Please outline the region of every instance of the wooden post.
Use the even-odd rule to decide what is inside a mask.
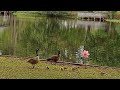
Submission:
[[[95,17],[94,20],[95,22]]]
[[[82,16],[81,19],[82,20],[83,20]]]
[[[88,21],[90,21],[90,18],[88,16]]]
[[[99,21],[101,21],[101,17],[99,17]]]
[[[104,17],[103,20],[104,22]]]

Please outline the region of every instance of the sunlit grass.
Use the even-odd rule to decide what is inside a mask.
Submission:
[[[24,18],[35,19],[37,16],[37,18],[46,17],[47,16],[46,12],[42,11],[18,11],[12,14],[15,15],[20,18]],[[76,15],[73,15],[69,13],[70,14],[62,15],[61,19],[62,18],[73,19],[77,19]],[[59,18],[60,18],[60,17],[59,16]]]
[[[111,19],[113,20],[108,19],[105,21],[112,22],[120,23],[120,20],[116,19]]]
[[[39,62],[34,69],[32,69],[32,65],[26,62],[26,60],[25,60],[14,58],[0,57],[0,79],[119,79],[120,77],[120,71],[116,69],[117,70],[109,68],[105,69],[106,68],[91,67],[87,67],[87,69],[84,68],[84,66],[79,66],[79,68],[78,68],[74,70],[71,69],[75,68],[78,67],[78,66],[68,65],[61,65],[59,64],[53,65],[47,62],[43,61],[39,61]],[[65,67],[68,69],[62,70],[60,69],[63,68]],[[103,75],[100,73],[104,72],[104,74]],[[45,67],[49,67],[49,69],[48,69]]]
[[[19,13],[14,13],[14,15],[15,15],[19,18],[27,19],[31,20],[35,20],[37,18],[38,19],[42,19],[46,17],[40,16],[39,16],[33,13],[34,14],[30,13],[22,12],[17,12]]]
[[[18,18],[26,19],[35,20],[37,18],[38,19],[42,19],[46,17],[40,17],[42,16],[38,17],[32,16],[21,15],[17,15]]]

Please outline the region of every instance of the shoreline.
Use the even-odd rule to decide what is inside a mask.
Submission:
[[[97,65],[93,64],[86,64],[76,63],[70,62],[60,61],[60,60],[55,63],[57,64],[67,65],[78,66],[83,66],[92,67],[96,67],[106,69],[108,68],[120,70],[120,68],[116,67],[104,66]],[[22,60],[27,60],[31,58],[34,58],[32,57],[21,57],[8,55],[4,55],[0,56],[1,57],[5,58],[3,57],[5,57],[17,59]],[[47,59],[39,59],[40,62],[49,62],[45,60]]]

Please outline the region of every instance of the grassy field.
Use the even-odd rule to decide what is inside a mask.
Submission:
[[[57,64],[55,65],[45,61],[39,61],[39,62],[34,69],[32,69],[32,65],[28,63],[27,64],[27,60],[20,59],[18,58],[4,57],[0,57],[0,79],[120,79],[120,69],[118,69],[106,68],[106,69],[102,67],[87,67],[87,69],[84,68],[84,66],[80,66],[70,65]],[[48,67],[49,69],[46,68]],[[66,68],[68,69],[63,69]]]
[[[111,22],[120,23],[120,20],[116,19],[111,19],[113,20],[108,19],[105,21]]]

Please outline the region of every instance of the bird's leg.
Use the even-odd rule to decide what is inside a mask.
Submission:
[[[85,69],[87,69],[86,60],[85,61]]]
[[[56,65],[56,62],[54,62],[54,65]]]
[[[35,67],[34,63],[33,65],[33,69]]]
[[[86,63],[84,63],[85,68],[86,70]]]
[[[52,60],[51,62],[52,66],[54,64]]]
[[[53,60],[52,65],[56,65],[56,64]]]

